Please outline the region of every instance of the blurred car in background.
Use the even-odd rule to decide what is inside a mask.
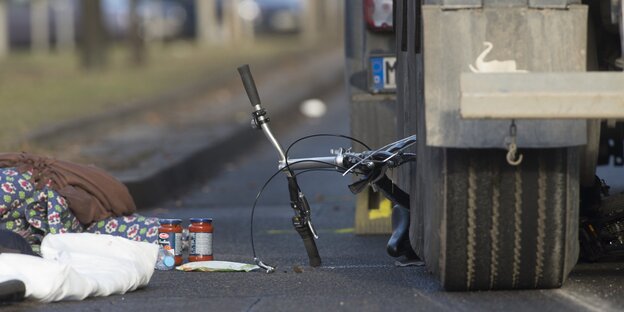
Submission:
[[[296,33],[301,31],[303,22],[303,4],[301,0],[255,0],[258,6],[259,13],[254,22],[255,29],[257,33]]]
[[[138,0],[138,12],[141,22],[142,35],[148,40],[156,38],[171,39],[182,37],[193,37],[195,32],[194,7],[194,0],[163,0],[159,1],[149,0]],[[12,48],[28,48],[31,43],[31,21],[30,0],[8,0],[8,15],[9,41]],[[105,27],[111,39],[118,40],[126,38],[129,30],[129,21],[128,17],[130,12],[129,0],[101,0],[102,11]],[[81,23],[80,18],[80,0],[70,0],[68,13],[74,18],[76,40],[80,38]],[[55,31],[57,15],[51,5],[48,11],[48,23],[49,39],[52,44],[56,41]]]
[[[138,0],[138,12],[140,19],[141,34],[147,40],[169,40],[179,38],[193,38],[196,33],[195,25],[196,21],[195,0]],[[304,4],[302,0],[239,0],[238,13],[241,18],[252,22],[256,33],[261,34],[293,34],[302,31]],[[31,43],[31,0],[7,0],[10,45],[14,48],[28,48]],[[101,0],[102,12],[104,24],[109,36],[113,40],[122,40],[127,37],[129,29],[130,0]],[[68,14],[72,14],[74,22],[76,40],[80,40],[81,33],[80,6],[81,0],[69,0]],[[48,11],[48,27],[50,44],[54,45],[56,40],[55,35],[56,19],[60,17],[50,4]],[[224,7],[228,0],[215,0],[218,23],[223,23],[225,11]],[[47,3],[52,4],[52,0]]]

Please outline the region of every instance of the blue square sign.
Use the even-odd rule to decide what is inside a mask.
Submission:
[[[395,70],[396,68],[396,57],[392,56],[374,56],[370,58],[370,69],[371,73],[370,77],[371,81],[370,80],[371,91],[374,93],[385,92],[391,92],[396,90]]]

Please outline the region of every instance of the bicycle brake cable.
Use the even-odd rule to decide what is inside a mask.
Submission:
[[[259,199],[266,188],[271,181],[277,176],[285,170],[284,169],[279,169],[268,178],[263,185],[257,194],[254,201],[252,205],[250,223],[250,235],[251,245],[254,261],[258,266],[266,271],[266,273],[271,273],[275,271],[276,267],[267,264],[262,261],[257,255],[255,247],[254,238],[254,233],[253,229],[254,221],[255,210]],[[312,170],[306,170],[297,174],[298,175],[310,171],[329,171],[331,170],[319,169]],[[319,161],[314,161],[320,163],[331,164]],[[296,162],[290,164],[296,164]],[[347,169],[342,167],[341,169]]]

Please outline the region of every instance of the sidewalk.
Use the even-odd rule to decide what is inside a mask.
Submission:
[[[212,74],[204,80],[180,89],[167,92],[131,109],[117,111],[86,119],[72,122],[38,134],[31,138],[34,149],[64,160],[95,164],[113,174],[127,185],[139,208],[149,207],[167,198],[174,198],[194,183],[204,180],[224,167],[227,162],[247,148],[252,141],[262,137],[249,126],[251,108],[235,68]],[[319,94],[343,80],[343,57],[341,49],[321,52],[317,51],[303,52],[258,64],[250,64],[262,100],[271,115],[277,117],[295,113],[301,101]]]

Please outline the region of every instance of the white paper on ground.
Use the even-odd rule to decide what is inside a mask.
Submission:
[[[177,270],[186,271],[219,272],[225,272],[242,271],[247,272],[259,269],[257,265],[241,263],[225,261],[201,261],[197,262],[190,262],[177,267],[176,268]]]
[[[24,282],[26,286],[26,297],[32,299],[46,302],[64,300],[81,300],[90,296],[105,296],[113,294],[121,294],[131,291],[148,284],[153,273],[158,251],[157,245],[143,242],[137,242],[119,237],[86,233],[74,233],[70,234],[48,235],[44,238],[41,246],[42,258],[19,254],[0,254],[0,282],[12,279],[18,279]]]

